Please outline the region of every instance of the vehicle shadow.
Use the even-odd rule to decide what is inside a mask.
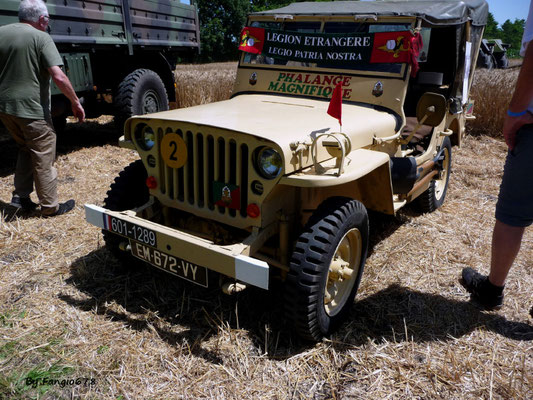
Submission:
[[[403,225],[411,221],[411,219],[419,215],[410,205],[408,205],[393,216],[375,212],[368,210],[369,224],[369,240],[367,257],[370,257],[373,253],[374,247],[381,242],[396,232]]]
[[[121,271],[118,261],[105,249],[101,248],[75,261],[71,266],[71,276],[66,282],[87,296],[82,300],[67,294],[59,294],[60,299],[81,310],[101,315],[110,320],[120,322],[135,330],[155,330],[160,338],[174,347],[186,343],[192,353],[212,363],[222,363],[222,356],[217,350],[208,350],[202,344],[225,329],[237,330],[250,338],[259,354],[264,354],[273,359],[285,359],[311,348],[314,344],[300,341],[283,318],[283,291],[280,283],[275,283],[270,291],[252,288],[233,296],[224,295],[215,283],[208,290],[176,278],[169,279],[169,275],[148,266],[132,266],[126,271]],[[327,339],[337,350],[343,351],[366,344],[369,340],[395,342],[409,341],[419,343],[424,342],[453,340],[481,328],[515,340],[533,340],[533,327],[526,323],[510,321],[497,314],[482,311],[470,302],[453,300],[440,295],[424,293],[398,285],[392,285],[355,303],[345,323],[338,332]]]
[[[93,120],[82,123],[68,123],[64,131],[57,137],[57,156],[68,154],[81,148],[99,147],[107,144],[116,145],[120,134],[116,128],[112,120],[108,122],[98,122],[98,120]],[[14,173],[17,157],[18,149],[17,145],[5,127],[0,126],[0,177],[8,176]]]
[[[115,321],[121,321],[131,328],[139,330],[155,329],[160,337],[172,346],[186,342],[191,344],[191,352],[212,362],[220,362],[219,356],[208,352],[201,344],[212,336],[218,334],[223,327],[245,330],[259,352],[275,359],[282,359],[304,351],[310,344],[301,341],[292,331],[283,316],[284,303],[282,282],[273,281],[269,292],[252,286],[237,295],[230,296],[223,294],[217,280],[208,290],[177,278],[169,278],[168,274],[146,265],[132,267],[129,271],[121,268],[119,262],[104,248],[100,248],[74,262],[71,266],[71,276],[67,282],[91,298],[88,300],[79,300],[67,295],[59,295],[62,300],[82,310],[103,315]],[[410,218],[399,215],[395,217],[371,213],[370,253],[375,245],[390,235]],[[107,305],[114,303],[121,305],[126,312],[118,312]],[[176,333],[171,328],[175,325],[188,328]],[[155,324],[150,317],[156,313],[159,320]]]
[[[209,288],[200,287],[141,263],[124,267],[103,247],[73,262],[71,266],[71,277],[66,281],[89,298],[84,300],[65,294],[59,294],[60,299],[81,310],[105,316],[109,320],[118,321],[135,330],[155,330],[164,341],[173,346],[187,343],[192,353],[214,363],[222,363],[221,357],[217,353],[206,350],[202,344],[222,329],[241,329],[250,333],[254,338],[254,342],[264,342],[265,331],[282,331],[281,321],[275,320],[274,326],[270,328],[272,308],[273,294],[264,290],[252,288],[233,296],[223,294],[216,278],[210,279]]]
[[[481,329],[493,332],[513,340],[524,341],[533,341],[533,326],[527,323],[510,321],[497,313],[484,311],[472,302],[455,300],[436,294],[429,294],[396,284],[392,284],[386,288],[355,303],[350,313],[347,323],[335,338],[342,338],[337,344],[338,348],[359,346],[365,343],[370,339],[378,341],[398,342],[409,341],[420,343],[435,341],[448,341],[468,334],[474,330]]]

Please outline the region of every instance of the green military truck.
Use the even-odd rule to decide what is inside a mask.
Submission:
[[[501,39],[483,39],[480,45],[480,49],[477,63],[477,67],[489,69],[495,68],[500,69],[505,69],[509,67],[509,61],[507,55],[507,51],[510,47],[510,44],[503,43]]]
[[[202,286],[220,284],[228,294],[250,286],[268,289],[280,281],[285,291],[284,309],[297,334],[315,341],[331,333],[347,318],[363,274],[369,241],[369,223],[367,210],[392,215],[411,202],[424,212],[432,212],[444,204],[452,166],[452,146],[460,145],[473,108],[469,93],[488,9],[485,0],[445,0],[439,1],[321,2],[295,3],[284,8],[251,14],[239,42],[242,51],[232,98],[221,102],[133,117],[126,122],[120,146],[138,151],[139,159],[120,172],[101,205],[86,204],[86,221],[102,229],[107,248],[127,263],[135,258]]]
[[[123,122],[132,115],[140,115],[169,109],[169,102],[175,101],[175,84],[174,71],[178,57],[186,57],[198,52],[200,47],[198,11],[194,0],[86,0],[46,0],[50,16],[48,30],[63,57],[64,68],[84,106],[88,117],[94,117],[104,114],[114,115],[118,123],[117,128],[122,132]],[[56,129],[62,131],[71,108],[69,102],[54,85],[52,93],[52,113]],[[19,0],[2,0],[0,8],[0,26],[18,21]]]

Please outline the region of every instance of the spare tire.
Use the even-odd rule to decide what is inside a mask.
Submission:
[[[145,183],[148,176],[145,167],[141,160],[137,160],[128,165],[115,179],[110,188],[104,201],[104,207],[112,211],[122,211],[134,209],[143,205],[149,200],[149,191]],[[102,231],[107,249],[118,259],[128,264],[134,259],[131,254],[120,249],[121,242],[126,242],[129,240],[106,230]]]
[[[120,129],[128,118],[134,115],[141,115],[168,110],[169,106],[167,93],[164,84],[158,74],[151,70],[147,69],[137,69],[131,73],[122,81],[118,87],[114,102],[115,110],[115,120]]]

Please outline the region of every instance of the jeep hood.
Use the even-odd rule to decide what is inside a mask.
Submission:
[[[314,100],[289,97],[265,95],[240,95],[229,100],[181,109],[173,110],[135,117],[173,121],[215,127],[254,136],[275,143],[283,153],[286,165],[293,155],[289,145],[294,142],[309,143],[319,134],[339,132],[340,127],[338,121],[327,114],[329,100]],[[350,138],[352,149],[367,147],[373,144],[373,137],[384,137],[393,135],[400,125],[398,117],[389,112],[377,110],[371,106],[347,104],[342,105],[342,132]]]

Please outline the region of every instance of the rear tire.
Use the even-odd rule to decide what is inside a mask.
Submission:
[[[496,56],[496,59],[498,68],[503,69],[507,69],[509,66],[509,61],[507,57],[506,53],[500,53],[500,54]]]
[[[66,128],[67,120],[67,114],[63,114],[56,117],[52,117],[52,121],[54,129],[55,132],[57,136],[60,136],[64,134]]]
[[[445,137],[441,146],[444,150],[442,164],[442,169],[438,177],[432,180],[428,189],[417,198],[418,204],[420,211],[424,213],[433,212],[443,204],[446,196],[451,170],[452,156],[451,142],[449,137]]]
[[[141,160],[134,161],[122,171],[118,175],[111,186],[104,201],[104,208],[114,211],[123,211],[133,209],[141,206],[148,202],[149,198],[149,191],[146,185],[147,173],[145,168]],[[132,260],[133,256],[127,252],[119,248],[120,243],[128,240],[124,238],[103,229],[104,242],[111,253],[117,257],[120,261]]]
[[[147,69],[137,69],[128,75],[120,84],[118,88],[114,103],[116,109],[115,118],[118,127],[122,129],[124,122],[133,115],[142,115],[161,111],[165,111],[169,109],[169,105],[167,93],[164,85],[158,74],[151,70]]]
[[[333,332],[345,319],[351,307],[359,285],[366,259],[368,243],[368,217],[365,207],[358,201],[345,198],[332,198],[323,203],[315,212],[297,241],[290,264],[290,270],[285,283],[285,307],[287,319],[292,323],[297,334],[305,340],[316,341]]]

